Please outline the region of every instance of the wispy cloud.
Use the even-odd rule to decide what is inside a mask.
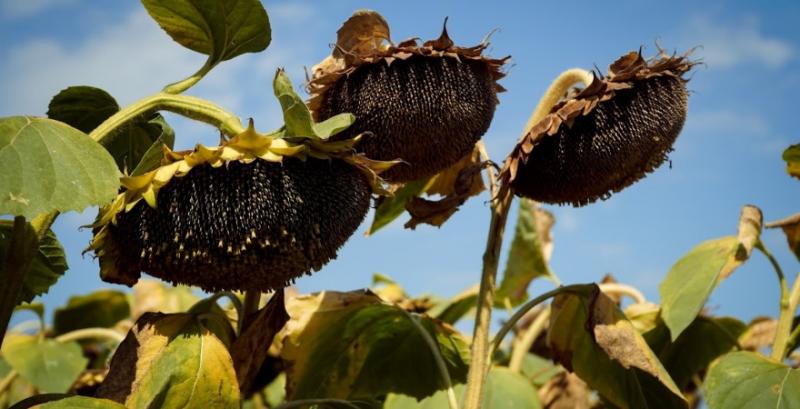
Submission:
[[[751,17],[732,22],[724,22],[704,16],[695,16],[688,21],[687,37],[696,44],[702,46],[702,51],[698,52],[702,57],[705,63],[714,68],[724,68],[742,64],[754,63],[772,68],[780,68],[796,55],[796,49],[788,42],[779,38],[769,36],[762,32],[758,19]]]
[[[0,15],[6,18],[20,18],[33,16],[51,9],[58,8],[73,4],[78,0],[0,0]]]

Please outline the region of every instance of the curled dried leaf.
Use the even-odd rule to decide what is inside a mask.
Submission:
[[[736,257],[740,260],[745,260],[749,258],[753,249],[760,240],[761,229],[763,222],[763,216],[761,211],[758,207],[750,205],[746,205],[742,208],[739,221],[738,232],[738,237],[740,244]]]
[[[337,31],[337,42],[332,54],[333,58],[342,58],[346,60],[353,59],[360,55],[367,55],[381,50],[385,41],[391,42],[389,26],[385,19],[378,13],[374,11],[365,9],[356,11]]]

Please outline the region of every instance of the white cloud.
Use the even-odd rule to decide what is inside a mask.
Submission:
[[[771,68],[780,68],[796,55],[796,51],[791,44],[779,38],[766,36],[761,30],[757,19],[749,18],[730,24],[724,24],[706,17],[697,16],[689,20],[687,33],[688,39],[703,48],[697,52],[711,68],[719,68],[730,67],[741,64],[754,63],[764,65]]]
[[[33,16],[49,9],[58,8],[73,4],[77,1],[75,0],[0,0],[0,15],[6,18],[20,18]]]

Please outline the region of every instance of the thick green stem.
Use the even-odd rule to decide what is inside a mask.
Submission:
[[[89,135],[95,141],[100,142],[130,121],[143,115],[157,111],[167,111],[176,113],[186,117],[210,124],[216,127],[227,136],[233,136],[246,131],[239,118],[209,101],[191,96],[177,95],[162,92],[136,102],[117,112],[92,131]]]
[[[239,323],[239,334],[243,333],[255,317],[255,313],[258,311],[261,297],[261,292],[256,290],[246,290],[241,316],[241,320]]]
[[[37,233],[23,216],[17,216],[14,220],[11,241],[7,249],[0,272],[3,284],[0,288],[0,341],[4,336],[11,316],[17,304],[17,300],[38,245]]]
[[[791,329],[792,319],[797,306],[797,299],[792,303],[787,281],[778,262],[774,257],[766,248],[760,240],[754,247],[759,250],[767,257],[774,269],[778,278],[780,287],[780,310],[775,338],[773,343],[771,357],[773,360],[780,361],[784,360]],[[799,284],[796,279],[794,287],[793,293],[797,293]]]
[[[503,236],[510,206],[514,195],[509,191],[501,197],[497,197],[492,207],[492,212],[486,247],[483,258],[483,264],[471,350],[471,357],[472,361],[468,373],[464,405],[464,409],[479,409],[482,401],[483,387],[491,362],[489,351],[489,331],[494,298],[495,284]],[[546,116],[552,108],[571,86],[578,82],[583,82],[586,86],[592,81],[593,77],[588,71],[577,69],[572,69],[564,72],[552,83],[530,117],[522,135],[527,135],[533,127]]]
[[[107,339],[115,341],[119,343],[123,341],[126,335],[108,328],[94,327],[96,328],[87,328],[75,330],[61,335],[55,338],[56,341],[61,342],[67,342],[85,339],[89,339],[93,338],[98,339]]]

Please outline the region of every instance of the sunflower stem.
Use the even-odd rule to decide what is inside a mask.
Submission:
[[[205,63],[196,73],[184,79],[166,86],[162,92],[169,94],[180,94],[190,88],[198,82],[216,65],[212,63],[212,59],[209,55],[208,59]]]
[[[632,286],[624,284],[618,283],[604,283],[598,285],[600,289],[603,293],[617,295],[624,295],[630,297],[636,304],[645,303],[646,299],[643,293],[636,288]]]
[[[261,297],[261,292],[256,290],[246,290],[241,317],[241,321],[239,324],[239,328],[240,334],[244,332],[250,324],[255,316],[254,314],[258,311]]]
[[[162,92],[138,101],[117,112],[101,124],[88,135],[93,139],[101,144],[109,136],[129,122],[143,115],[158,111],[169,111],[191,119],[207,123],[214,126],[227,136],[234,136],[245,131],[245,128],[238,117],[209,101],[200,98],[182,95],[178,95]]]
[[[514,345],[509,365],[510,370],[517,373],[521,372],[522,367],[525,357],[541,333],[543,332],[549,321],[550,313],[551,310],[549,306],[544,308],[529,326],[524,333],[522,339]]]
[[[95,327],[93,328],[87,328],[75,330],[61,335],[55,338],[55,340],[62,343],[67,342],[91,338],[106,339],[115,341],[120,344],[125,339],[125,335],[117,331],[111,329],[99,327]]]
[[[491,218],[486,247],[483,259],[483,264],[471,350],[471,357],[472,361],[468,373],[464,409],[479,409],[482,401],[485,379],[491,364],[489,353],[489,333],[494,296],[496,278],[503,236],[510,206],[514,196],[508,189],[501,197],[497,197],[492,207]],[[561,73],[550,86],[538,104],[525,127],[522,137],[527,135],[536,124],[543,119],[571,86],[578,82],[588,85],[593,80],[593,76],[590,72],[579,69],[571,69]]]

